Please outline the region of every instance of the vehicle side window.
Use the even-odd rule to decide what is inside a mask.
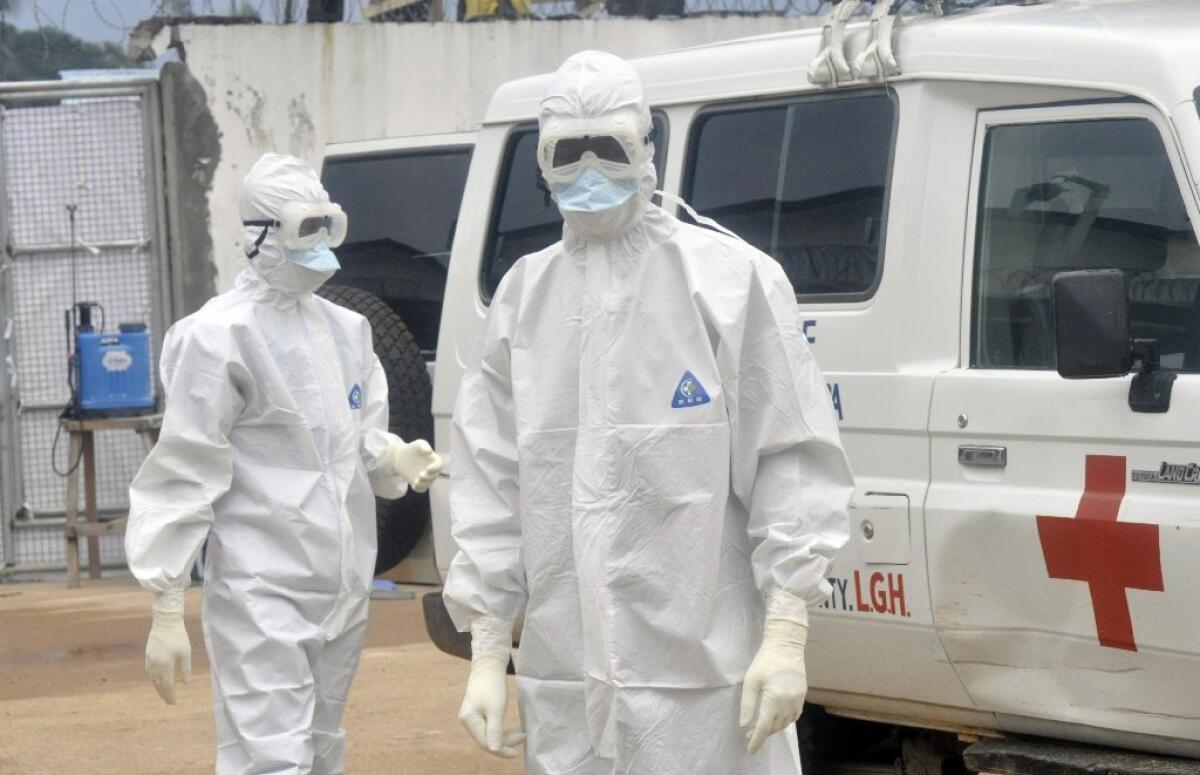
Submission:
[[[435,352],[450,251],[472,153],[470,146],[429,148],[326,160],[321,179],[331,198],[347,212],[348,228],[346,239],[335,251],[342,266],[335,283],[357,287],[377,295],[401,315],[423,351]]]
[[[492,224],[483,263],[481,280],[484,298],[490,300],[503,276],[519,258],[547,247],[560,239],[562,219],[541,176],[536,159],[538,135],[536,127],[524,127],[515,131],[509,138],[502,166]]]
[[[716,220],[780,262],[799,296],[866,297],[875,288],[881,267],[883,225],[896,104],[886,91],[800,99],[789,103],[723,108],[700,115],[693,130],[682,195],[698,212]]]
[[[698,212],[714,219],[763,251],[773,254],[773,241],[779,207],[776,197],[783,152],[783,141],[789,108],[782,106],[717,113],[701,117],[695,129],[693,151],[689,157],[690,175],[682,195]]]
[[[448,258],[472,150],[464,147],[451,150],[407,151],[391,154],[328,160],[323,170],[322,181],[332,200],[340,204],[348,216],[348,233],[338,255],[373,244],[402,254],[404,258]]]
[[[509,136],[503,159],[486,250],[481,269],[481,291],[485,300],[490,300],[505,273],[523,256],[543,249],[560,240],[562,235],[562,218],[541,175],[536,158],[538,135],[536,124],[520,126]],[[661,186],[666,150],[666,122],[660,113],[653,116],[654,161]]]
[[[1165,367],[1192,372],[1200,372],[1200,250],[1159,131],[1150,121],[1138,117],[997,126],[988,129],[985,141],[976,241],[972,367],[1006,369],[1051,369],[1055,367],[1055,338],[1050,302],[1051,280],[1056,273],[1076,269],[1121,269],[1128,279],[1131,335],[1158,340]]]

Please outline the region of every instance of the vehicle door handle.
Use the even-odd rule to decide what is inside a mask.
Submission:
[[[958,448],[958,459],[959,463],[966,466],[1004,468],[1007,464],[1007,448],[1002,446],[989,446],[963,445]]]

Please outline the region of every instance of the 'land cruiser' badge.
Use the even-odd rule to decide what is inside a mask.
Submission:
[[[1191,463],[1187,464],[1178,464],[1163,462],[1158,471],[1134,470],[1130,474],[1133,482],[1182,484],[1191,485],[1200,485],[1200,464]]]

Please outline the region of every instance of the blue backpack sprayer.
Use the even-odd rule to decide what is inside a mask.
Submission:
[[[116,332],[104,332],[104,309],[98,302],[77,301],[75,276],[76,262],[75,205],[68,205],[72,251],[72,307],[65,312],[68,356],[68,381],[72,397],[61,417],[72,419],[85,419],[142,414],[152,411],[155,407],[149,335],[145,323],[120,323]],[[93,313],[97,309],[100,313],[100,328],[93,326]]]

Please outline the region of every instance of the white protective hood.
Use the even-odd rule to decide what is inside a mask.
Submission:
[[[244,178],[239,200],[239,212],[242,222],[278,218],[282,207],[291,202],[328,203],[330,199],[317,174],[307,162],[295,156],[267,152],[256,162]],[[249,260],[251,270],[271,289],[287,297],[301,296],[317,290],[334,272],[318,272],[286,260],[281,247],[276,241],[273,230],[269,230],[265,240],[259,243],[257,255]],[[243,243],[250,249],[262,234],[262,226],[243,226]]]
[[[627,62],[607,52],[589,50],[570,56],[556,72],[544,95],[538,115],[539,131],[543,133],[556,131],[559,127],[568,126],[577,131],[582,120],[594,119],[594,125],[601,133],[606,124],[604,117],[621,111],[635,115],[641,136],[647,136],[651,129],[651,117],[639,76]],[[562,215],[569,231],[585,239],[610,240],[621,238],[642,219],[658,180],[653,163],[653,147],[649,147],[641,172],[639,191],[619,206],[605,211],[589,213],[564,211]]]

